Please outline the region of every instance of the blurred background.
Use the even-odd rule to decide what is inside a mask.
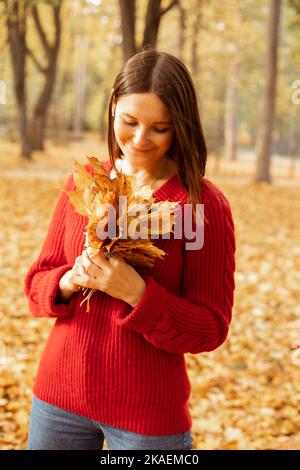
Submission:
[[[215,183],[230,201],[236,228],[237,245],[236,288],[232,323],[228,340],[216,351],[199,355],[185,354],[192,390],[190,406],[193,419],[194,449],[300,449],[300,282],[299,210],[300,156],[300,0],[62,0],[0,0],[0,267],[0,449],[26,449],[33,382],[40,358],[54,320],[31,317],[23,290],[23,281],[29,267],[40,251],[56,201],[75,160],[86,163],[88,154],[107,161],[108,102],[115,77],[126,60],[147,44],[179,57],[189,69],[197,92],[200,114],[209,151],[206,177]]]

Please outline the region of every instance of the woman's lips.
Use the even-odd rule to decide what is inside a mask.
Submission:
[[[131,147],[133,151],[140,153],[145,153],[153,150],[155,149],[139,149],[135,147],[130,144],[130,148]]]

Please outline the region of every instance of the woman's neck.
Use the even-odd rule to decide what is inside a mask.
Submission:
[[[130,165],[127,159],[123,155],[123,158],[118,158],[115,163],[117,170],[127,175],[132,175],[136,176],[137,182],[139,187],[145,185],[151,185],[152,189],[157,190],[161,185],[178,172],[177,164],[174,160],[169,157],[162,163],[167,167],[164,169],[161,164],[158,168],[157,165],[154,170],[152,166],[152,172],[150,168],[147,169],[139,167],[134,167]],[[115,179],[116,175],[114,170],[111,170],[110,177]],[[163,175],[157,173],[162,170]]]
[[[143,165],[139,165],[135,162],[131,162],[124,156],[119,160],[120,170],[124,173],[128,175],[134,175],[138,178],[156,179],[165,175],[161,175],[168,170],[169,160],[168,156],[163,157],[157,162],[147,163]]]

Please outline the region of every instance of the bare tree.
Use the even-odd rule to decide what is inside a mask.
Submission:
[[[31,147],[28,129],[27,103],[26,88],[25,84],[26,68],[26,21],[28,13],[28,6],[26,2],[21,2],[17,0],[5,0],[6,25],[7,25],[8,38],[13,74],[14,86],[14,90],[18,112],[18,121],[21,144],[21,154],[26,159],[30,159],[31,151]]]
[[[119,0],[120,11],[121,15],[121,24],[123,40],[123,53],[125,62],[129,58],[136,53],[135,30],[136,7],[135,0]]]
[[[193,25],[192,38],[192,53],[191,62],[192,72],[195,80],[199,73],[198,47],[199,43],[198,37],[198,33],[200,29],[201,25],[202,13],[202,5],[203,1],[201,0],[197,0],[195,7],[195,13]]]
[[[21,143],[21,156],[30,160],[32,150],[43,150],[44,130],[45,130],[47,113],[54,86],[56,74],[58,53],[59,51],[61,31],[60,12],[62,0],[58,0],[47,3],[52,10],[54,23],[54,40],[51,46],[41,23],[36,2],[27,0],[4,0],[8,40],[13,71],[14,89],[16,99]],[[31,123],[29,124],[27,105],[26,80],[26,73],[27,57],[30,57],[36,67],[44,76],[44,82],[37,101],[34,106]],[[34,52],[27,46],[27,21],[30,13],[32,13],[32,17],[44,51],[46,59],[46,64],[42,64]]]
[[[182,0],[178,0],[179,20],[179,25],[178,46],[178,57],[182,60],[184,56],[185,41],[186,23],[186,12],[184,6],[183,8]]]
[[[237,108],[238,94],[237,90],[238,86],[238,81],[239,67],[237,55],[232,58],[229,69],[227,80],[225,103],[225,120],[224,118],[225,130],[224,134],[225,140],[225,158],[229,160],[236,160],[237,144],[236,138],[237,134]]]
[[[300,4],[299,0],[289,0],[290,5],[293,7],[296,12],[300,15]]]
[[[86,79],[86,58],[89,41],[86,35],[81,34],[75,37],[75,49],[76,61],[74,69],[74,80],[75,110],[73,118],[73,138],[82,138],[83,134],[84,105],[85,103]]]
[[[240,4],[237,4],[234,10],[233,23],[233,35],[228,44],[230,50],[226,89],[225,102],[224,125],[224,155],[227,160],[237,160],[237,146],[238,124],[238,98],[240,74],[241,50],[241,41],[240,32],[243,28],[242,21],[242,9]]]
[[[51,45],[42,26],[37,6],[35,4],[32,8],[32,14],[37,32],[44,50],[46,61],[46,65],[42,66],[33,52],[34,51],[28,49],[28,52],[34,63],[38,69],[44,76],[44,82],[37,101],[34,107],[33,115],[31,125],[31,142],[33,150],[44,150],[44,132],[46,125],[47,114],[55,82],[57,66],[57,62],[60,45],[61,33],[61,29],[60,12],[62,4],[62,0],[51,5],[54,25],[54,37],[53,44]]]
[[[274,114],[276,90],[277,65],[278,45],[278,38],[280,18],[281,0],[270,0],[270,10],[268,30],[267,61],[267,68],[266,85],[260,130],[257,142],[257,162],[255,180],[260,181],[271,182],[270,171],[270,167],[272,147],[272,137]]]
[[[161,0],[148,0],[143,39],[142,43],[140,47],[136,46],[135,31],[135,24],[136,14],[135,9],[136,7],[135,0],[119,0],[120,11],[121,15],[121,24],[123,39],[123,52],[124,60],[126,61],[139,50],[141,50],[143,46],[149,44],[153,47],[156,47],[156,45],[159,27],[162,16],[168,12],[173,7],[178,4],[178,0],[171,1],[167,7],[161,9]]]

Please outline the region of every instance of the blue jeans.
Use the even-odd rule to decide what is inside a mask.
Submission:
[[[183,450],[191,450],[193,446],[193,440],[190,430],[183,433],[168,435],[151,436],[135,433],[117,428],[65,410],[45,402],[39,399],[34,394],[32,402],[27,450],[101,450],[105,439],[110,450],[154,450],[163,449],[174,450],[178,449]]]

